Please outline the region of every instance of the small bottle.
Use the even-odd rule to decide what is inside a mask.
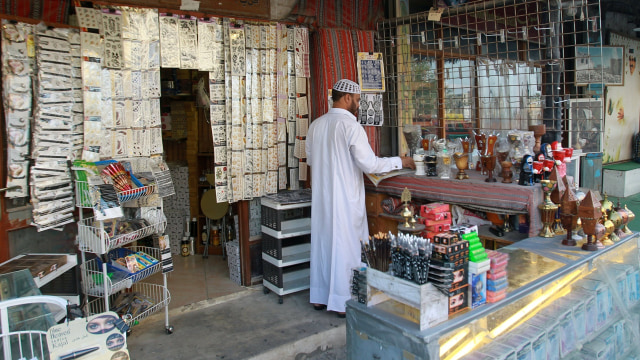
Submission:
[[[183,238],[183,239],[181,242],[181,255],[184,257],[189,256],[190,252],[190,249],[189,242],[188,238]]]
[[[190,233],[187,235],[189,236],[196,237],[197,235],[197,220],[194,216],[191,220],[191,224],[189,228],[190,228]]]
[[[219,246],[220,244],[220,236],[218,226],[212,226],[211,230],[212,244],[214,246]]]

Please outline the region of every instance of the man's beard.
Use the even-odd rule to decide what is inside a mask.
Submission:
[[[355,116],[357,117],[359,105],[359,103],[354,101],[354,102],[351,103],[348,110],[350,112]]]

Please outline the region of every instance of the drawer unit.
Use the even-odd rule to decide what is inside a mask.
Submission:
[[[265,196],[261,200],[263,279],[264,291],[266,295],[271,291],[279,295],[279,303],[283,303],[283,295],[307,289],[309,288],[309,273],[311,226],[311,201],[309,189],[297,191],[282,192],[272,196]]]

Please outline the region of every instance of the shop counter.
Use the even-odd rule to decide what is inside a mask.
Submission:
[[[543,193],[539,183],[532,186],[522,186],[515,183],[506,184],[501,182],[501,178],[497,178],[497,182],[489,183],[484,181],[487,177],[474,170],[468,172],[470,179],[461,180],[411,175],[399,175],[382,180],[376,187],[365,176],[365,185],[366,191],[384,193],[395,196],[400,196],[405,187],[411,191],[412,198],[456,204],[472,209],[501,214],[528,214],[530,223],[529,236],[537,236],[542,227],[538,205],[543,201]]]
[[[497,348],[507,351],[509,347],[503,345],[515,340],[517,332],[538,328],[530,325],[541,318],[554,320],[549,330],[549,342],[554,335],[564,341],[572,338],[564,338],[562,317],[555,314],[563,309],[559,304],[577,305],[573,312],[576,317],[598,312],[598,323],[590,331],[574,334],[573,343],[562,342],[564,356],[581,356],[581,352],[613,331],[623,339],[615,344],[621,356],[638,350],[631,340],[639,327],[638,316],[632,315],[640,310],[640,290],[638,232],[623,238],[618,242],[599,251],[593,252],[581,251],[580,246],[570,247],[561,245],[562,237],[548,238],[534,237],[519,241],[498,251],[510,254],[507,270],[508,283],[507,296],[503,300],[450,316],[448,320],[422,331],[416,323],[391,310],[398,307],[383,303],[368,307],[364,304],[351,300],[347,302],[347,359],[454,359],[465,358],[475,352],[490,349],[495,352]],[[598,295],[589,298],[598,303],[596,308],[584,302],[597,287]],[[593,285],[594,289],[584,291],[585,283]]]

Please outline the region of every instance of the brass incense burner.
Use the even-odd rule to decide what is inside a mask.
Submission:
[[[604,245],[599,241],[604,235],[606,228],[598,221],[602,216],[601,205],[593,192],[589,190],[584,198],[581,202],[578,208],[578,215],[581,219],[582,227],[587,237],[587,243],[583,244],[582,249],[588,251],[596,251],[604,248]]]
[[[401,201],[404,202],[404,209],[400,215],[405,219],[403,223],[398,224],[398,231],[406,233],[416,234],[424,230],[425,225],[417,222],[412,211],[411,210],[409,204],[411,200],[411,193],[409,189],[405,188],[401,195]]]
[[[605,233],[601,240],[602,244],[606,246],[609,246],[614,244],[614,243],[610,237],[610,235],[614,232],[615,228],[615,227],[614,223],[610,220],[609,220],[607,212],[605,208],[602,208],[601,211],[603,215],[603,220],[602,225],[603,225],[605,229]]]
[[[558,206],[552,202],[550,196],[552,192],[556,185],[556,181],[550,180],[541,180],[540,183],[542,187],[544,194],[544,201],[539,205],[543,226],[539,236],[548,238],[555,237],[556,233],[552,229],[551,227],[555,219],[555,214],[558,209]]]
[[[575,193],[571,187],[568,187],[561,199],[560,215],[562,222],[562,224],[567,231],[567,235],[565,239],[563,239],[562,244],[568,246],[575,246],[578,241],[582,239],[577,233],[578,227],[578,221],[579,219],[577,215],[578,211],[579,201]]]

